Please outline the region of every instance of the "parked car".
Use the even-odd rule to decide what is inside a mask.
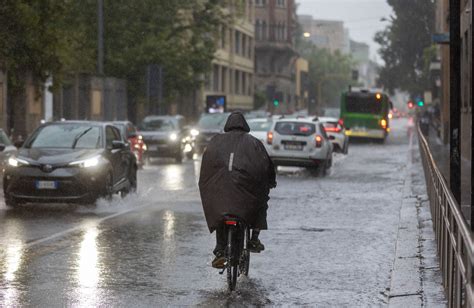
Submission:
[[[125,140],[129,143],[131,151],[133,152],[137,160],[137,164],[140,169],[144,164],[144,156],[146,149],[147,151],[147,146],[143,140],[142,136],[138,134],[136,127],[129,121],[116,121],[111,123],[117,127],[120,131]]]
[[[65,121],[45,124],[37,128],[25,142],[16,155],[9,158],[3,179],[4,198],[7,206],[13,207],[19,204],[41,202],[79,203],[88,204],[94,203],[99,197],[111,198],[112,194],[120,192],[124,195],[137,189],[137,168],[136,159],[117,128],[108,123],[80,121]]]
[[[300,118],[294,119],[286,119],[284,117],[275,121],[267,135],[267,143],[270,147],[269,155],[276,166],[288,166],[305,167],[316,175],[325,175],[327,171],[332,165],[333,146],[328,137],[321,122],[317,118],[311,119],[307,119]]]
[[[185,145],[183,140],[185,139],[183,134],[184,124],[184,117],[180,116],[147,116],[139,126],[140,133],[143,137],[144,142],[147,146],[146,159],[149,160],[152,158],[174,158],[177,163],[181,163],[183,159],[183,153]]]
[[[250,134],[261,141],[267,149],[268,146],[267,141],[267,134],[270,129],[271,129],[273,122],[271,118],[257,118],[259,119],[254,119],[248,120],[248,122],[250,129]]]
[[[7,164],[9,158],[17,153],[17,149],[13,144],[5,132],[1,129],[0,130],[0,167],[2,171],[4,170]]]
[[[194,128],[197,134],[195,144],[196,142],[196,151],[198,154],[202,154],[212,138],[216,135],[222,133],[228,117],[230,113],[206,113],[202,114],[197,124]]]
[[[334,146],[334,152],[345,154],[348,154],[349,144],[349,137],[345,133],[345,128],[340,122],[338,118],[320,117],[319,120],[323,125],[326,132]]]

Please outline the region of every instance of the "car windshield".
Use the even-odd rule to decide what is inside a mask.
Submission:
[[[29,148],[66,148],[89,149],[95,149],[100,147],[102,143],[101,132],[100,127],[86,124],[59,124],[55,125],[49,125],[39,128],[33,135],[26,146]]]
[[[0,144],[2,144],[6,146],[8,146],[12,145],[11,141],[10,140],[7,135],[6,135],[4,131],[0,131]]]
[[[375,96],[371,96],[349,95],[347,97],[346,108],[347,112],[356,113],[382,114],[382,103],[375,98]]]
[[[228,114],[218,113],[220,114],[208,114],[202,115],[198,123],[199,128],[204,129],[223,129],[227,120],[228,116]]]
[[[140,126],[141,131],[172,131],[176,129],[175,125],[172,120],[168,119],[145,119]]]
[[[278,122],[275,127],[275,131],[282,135],[306,136],[309,136],[315,133],[316,129],[316,128],[315,124],[310,123],[292,122]]]
[[[251,131],[260,132],[264,132],[269,130],[272,124],[272,122],[268,121],[249,121],[248,123]]]

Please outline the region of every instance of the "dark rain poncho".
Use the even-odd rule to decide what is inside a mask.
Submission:
[[[230,114],[224,129],[225,133],[215,136],[211,141],[203,155],[199,183],[199,187],[204,211],[208,226],[211,232],[223,223],[223,215],[234,215],[243,219],[253,228],[267,229],[265,214],[267,206],[269,188],[276,186],[274,166],[263,145],[259,140],[248,134],[250,129],[243,115],[238,112]]]

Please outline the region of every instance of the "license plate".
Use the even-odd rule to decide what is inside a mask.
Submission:
[[[284,147],[285,150],[303,151],[301,150],[303,150],[303,146],[302,145],[294,144],[285,144]]]
[[[48,189],[52,190],[57,189],[57,185],[58,186],[56,181],[36,181],[36,188],[39,189]]]

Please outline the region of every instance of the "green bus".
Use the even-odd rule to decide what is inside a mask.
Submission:
[[[391,107],[391,102],[388,96],[381,92],[351,89],[342,94],[341,103],[341,122],[346,128],[346,135],[352,138],[366,138],[377,139],[383,142],[390,131],[389,114]]]

